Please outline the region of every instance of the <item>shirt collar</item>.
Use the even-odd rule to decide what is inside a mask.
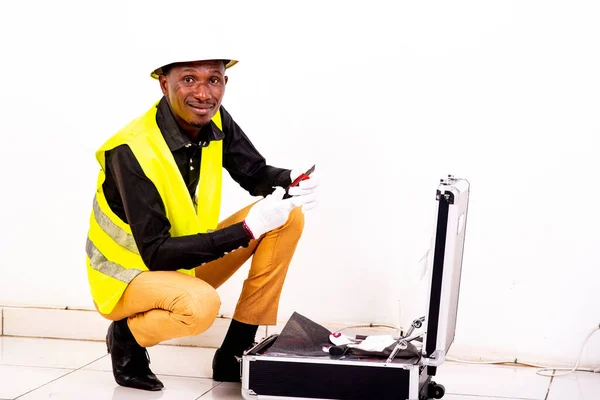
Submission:
[[[157,106],[157,112],[156,119],[158,127],[163,135],[168,146],[171,151],[175,151],[189,144],[193,143],[181,130],[177,124],[170,107],[167,99],[164,96],[159,102]],[[199,137],[199,141],[206,141],[223,140],[225,135],[211,120],[210,123],[202,127]]]

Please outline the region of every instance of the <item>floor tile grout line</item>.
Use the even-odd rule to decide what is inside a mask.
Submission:
[[[210,389],[203,393],[197,398],[194,400],[200,400],[201,398],[202,397],[213,390],[214,389],[222,384],[222,382],[221,382],[216,385],[212,386]]]
[[[460,396],[464,396],[476,398],[481,397],[487,397],[495,399],[510,400],[537,400],[540,398],[534,398],[526,397],[528,398],[520,397],[508,397],[495,395],[481,394],[469,394],[459,393],[447,392],[445,393],[449,395]]]
[[[159,373],[155,375],[161,376],[174,377],[180,378],[199,379],[209,380],[214,382],[214,381],[211,377],[197,376],[188,376],[184,375],[170,374]]]
[[[41,385],[18,396],[13,399],[16,400],[43,387],[48,385],[73,373],[78,371],[95,362],[106,356],[104,354],[103,356],[96,359],[86,364],[79,368],[71,370],[63,375],[60,376]]]
[[[106,339],[75,338],[67,337],[36,336],[23,335],[0,335],[0,337],[10,338],[37,339],[43,339],[63,341],[76,341],[80,342],[101,343],[105,343]],[[172,347],[179,348],[188,348],[199,349],[216,350],[219,346],[209,346],[189,344],[174,344],[162,343],[158,346],[168,348]]]
[[[547,400],[549,396],[551,390],[551,386],[553,382],[553,380],[555,376],[556,370],[553,370],[548,387],[548,389],[545,397],[544,400]]]
[[[70,370],[74,371],[79,369],[75,368],[63,366],[64,367],[58,366],[43,366],[28,364],[20,364],[4,363],[0,363],[0,367],[6,366],[7,367],[31,368],[48,369],[59,369]]]
[[[55,381],[71,374],[75,372],[77,370],[70,370],[70,371],[60,376],[45,383],[18,396],[13,399],[16,400],[45,386]]]
[[[179,378],[200,379],[215,381],[210,377],[208,376],[197,376],[181,375],[177,374],[161,373],[155,373],[155,375],[159,376],[174,377]],[[87,371],[102,372],[112,372],[111,370],[103,369],[99,369],[89,368],[85,370]],[[80,368],[85,368],[87,365]]]
[[[29,339],[57,340],[58,341],[76,341],[81,342],[100,343],[105,342],[105,340],[99,339],[78,338],[64,337],[43,336],[17,335],[10,334],[8,335],[2,335],[2,337],[6,338]]]
[[[180,378],[199,379],[209,380],[214,381],[210,376],[194,376],[174,374],[164,373],[156,373],[157,376],[163,376]],[[103,358],[108,356],[108,353],[99,358],[77,369],[77,370],[81,370],[86,367],[98,361]],[[110,370],[104,369],[100,369],[88,368],[87,371],[104,372],[113,372]],[[221,382],[217,385],[213,386],[213,388],[217,386],[223,382]]]

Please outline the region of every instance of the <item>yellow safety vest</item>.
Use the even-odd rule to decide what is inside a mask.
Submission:
[[[140,255],[129,225],[122,221],[108,206],[102,187],[105,177],[105,152],[124,144],[129,146],[145,174],[155,185],[163,202],[167,217],[171,225],[170,234],[174,237],[203,233],[217,228],[219,216],[221,197],[222,167],[222,141],[211,141],[209,145],[202,150],[200,179],[195,198],[196,206],[191,198],[183,178],[156,122],[157,103],[148,112],[133,121],[102,145],[96,153],[96,158],[101,167],[97,182],[96,194],[94,198],[86,247],[88,279],[93,299],[101,313],[108,314],[112,311],[129,283],[140,273],[148,270]],[[222,130],[220,111],[211,120]],[[180,272],[194,276],[194,270],[179,270]]]

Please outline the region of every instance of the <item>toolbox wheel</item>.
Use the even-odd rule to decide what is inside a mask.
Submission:
[[[444,396],[445,392],[445,387],[442,385],[436,383],[436,382],[432,381],[429,385],[428,390],[428,397],[436,399],[440,399]]]

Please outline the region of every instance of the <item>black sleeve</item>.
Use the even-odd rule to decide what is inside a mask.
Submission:
[[[250,237],[241,223],[236,224],[210,233],[176,237],[171,237],[170,232],[171,225],[166,216],[164,205],[156,187],[145,175],[129,146],[121,145],[106,154],[107,176],[105,192],[108,196],[111,192],[113,198],[107,200],[112,210],[130,226],[141,257],[150,271],[165,270],[190,269],[222,257],[225,252],[230,252],[240,247],[248,247]],[[115,199],[115,193],[120,197]]]
[[[242,130],[223,107],[220,107],[223,131],[225,135],[224,143],[223,166],[228,171],[232,178],[253,196],[265,196],[273,192],[273,187],[278,186],[287,187],[291,182],[289,169],[277,168],[266,164],[264,157],[260,154]]]

